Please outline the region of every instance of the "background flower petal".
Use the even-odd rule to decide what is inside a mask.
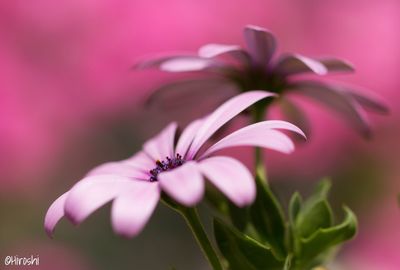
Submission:
[[[120,194],[113,202],[111,215],[112,225],[115,232],[126,237],[133,237],[140,233],[148,221],[157,205],[160,195],[159,187],[157,183],[147,183],[133,182],[126,186],[125,191]]]
[[[268,97],[275,96],[275,94],[264,91],[251,91],[236,96],[230,99],[223,104],[206,118],[204,122],[199,129],[194,139],[189,151],[189,157],[193,158],[200,148],[204,143],[207,140],[221,127],[230,120],[238,114],[253,104],[262,99]]]
[[[302,109],[298,107],[295,103],[287,98],[281,97],[278,102],[279,102],[279,107],[286,120],[291,123],[292,123],[297,126],[309,137],[311,133],[310,123],[307,117]]]
[[[244,36],[247,47],[249,52],[252,57],[252,60],[258,65],[263,66],[267,66],[273,55],[276,49],[276,40],[274,36],[267,29],[257,26],[251,25],[247,25],[244,30]]]
[[[142,60],[135,64],[132,68],[135,69],[141,69],[158,68],[164,63],[170,60],[191,58],[199,58],[195,55],[184,53],[175,53],[177,54],[165,55],[157,57],[152,57],[149,59]]]
[[[255,200],[256,190],[254,179],[248,169],[240,162],[230,157],[217,156],[205,159],[199,162],[199,167],[201,171],[213,185],[214,185],[223,193],[235,204],[240,207],[242,207],[250,204]]]
[[[313,72],[319,75],[325,75],[328,71],[326,67],[321,63],[316,60],[310,58],[302,55],[296,54],[287,54],[280,57],[275,65],[274,71],[285,75],[289,75],[307,72]]]
[[[298,92],[305,96],[309,97],[329,106],[337,112],[341,113],[350,124],[361,134],[366,137],[370,136],[371,132],[368,119],[365,114],[365,112],[357,102],[348,94],[347,94],[341,89],[334,86],[317,82],[299,82],[289,87],[289,88]]]
[[[206,77],[208,78],[185,79],[165,84],[155,89],[146,101],[146,105],[149,106],[158,108],[164,111],[169,111],[178,110],[190,106],[198,106],[199,102],[206,103],[205,101],[201,99],[205,95],[213,95],[213,101],[207,100],[207,102],[220,105],[222,103],[221,100],[224,101],[238,92],[234,85],[229,81],[220,77]]]
[[[217,44],[213,43],[211,44],[207,44],[201,47],[198,51],[199,56],[206,58],[213,58],[219,56],[228,55],[237,60],[245,64],[251,63],[250,62],[251,58],[249,54],[243,48],[238,45]]]
[[[359,102],[361,106],[372,111],[383,114],[388,114],[389,112],[389,108],[386,102],[378,95],[370,91],[366,90],[356,90],[356,88],[346,88],[343,90],[347,93],[358,102]]]
[[[180,72],[199,71],[204,70],[210,67],[214,66],[218,63],[214,60],[206,58],[194,57],[183,57],[181,58],[177,58],[168,60],[160,64],[160,70],[164,71],[173,72]]]
[[[318,58],[317,61],[321,63],[327,68],[329,72],[335,71],[342,72],[354,72],[354,68],[352,64],[346,60],[331,57],[329,58]]]
[[[211,44],[207,44],[201,47],[198,51],[199,56],[201,57],[208,58],[212,58],[220,55],[223,54],[234,51],[242,51],[241,47],[239,45],[235,45],[217,44],[213,43]]]
[[[204,192],[204,180],[199,171],[197,167],[195,162],[189,161],[180,167],[175,169],[171,171],[163,172],[158,175],[158,180],[163,191],[164,191],[172,198],[178,202],[186,206],[191,207],[195,205],[202,199]]]

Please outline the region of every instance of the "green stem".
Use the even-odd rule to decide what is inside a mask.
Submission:
[[[259,185],[265,188],[263,192],[265,193],[267,201],[269,200],[271,207],[270,211],[273,211],[279,223],[281,223],[283,227],[285,223],[285,218],[283,208],[281,204],[273,193],[268,184],[267,175],[265,167],[265,163],[262,148],[256,147],[254,152],[256,175],[256,180]],[[271,103],[269,101],[263,106],[256,106],[253,111],[253,115],[252,122],[256,123],[264,120],[265,115],[267,106]],[[279,249],[275,251],[279,251],[283,256],[285,253],[285,249],[284,244],[279,243],[275,246]],[[283,238],[285,238],[286,233],[284,233]],[[256,191],[259,192],[260,190]]]
[[[255,165],[256,173],[258,177],[256,177],[258,181],[261,181],[264,185],[267,184],[267,176],[264,162],[263,153],[263,149],[259,147],[255,147],[254,157],[255,161]],[[266,106],[256,106],[253,111],[252,123],[256,123],[264,120],[264,118],[266,110]]]
[[[162,199],[163,202],[172,209],[181,214],[194,235],[197,242],[206,258],[209,262],[213,270],[223,270],[222,266],[216,251],[212,245],[207,235],[201,222],[196,208],[190,208],[182,206],[176,203],[167,196],[163,196]]]
[[[256,147],[255,150],[255,166],[257,178],[258,179],[264,184],[267,184],[267,179],[266,172],[263,155],[262,150],[262,148]]]
[[[220,262],[216,252],[209,239],[202,225],[197,212],[196,208],[183,208],[180,212],[185,219],[187,223],[194,235],[200,247],[210,264],[214,270],[224,270]]]

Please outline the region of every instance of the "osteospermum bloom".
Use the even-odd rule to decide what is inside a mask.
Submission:
[[[315,59],[298,54],[289,53],[276,56],[277,41],[270,31],[261,27],[249,25],[244,28],[244,38],[246,49],[238,45],[214,44],[208,44],[201,47],[196,54],[188,54],[170,55],[143,61],[135,66],[139,69],[155,67],[167,72],[204,72],[208,77],[187,79],[164,85],[153,94],[150,100],[155,100],[160,97],[165,97],[167,92],[179,91],[183,94],[188,93],[193,96],[193,92],[213,87],[221,92],[226,92],[234,88],[240,92],[251,91],[255,89],[262,89],[279,94],[283,112],[290,122],[298,123],[303,128],[307,127],[307,122],[301,110],[284,94],[292,92],[311,98],[329,107],[342,114],[352,125],[358,131],[365,136],[370,135],[370,129],[364,108],[378,113],[388,113],[387,107],[381,98],[372,92],[352,86],[318,80],[302,79],[295,75],[307,73],[319,75],[325,75],[333,71],[350,72],[354,71],[353,67],[346,61],[336,58],[327,58]],[[214,95],[219,91],[214,91]]]
[[[240,207],[251,204],[255,198],[256,190],[252,174],[242,163],[235,159],[227,156],[215,155],[217,151],[230,147],[241,146],[257,146],[276,150],[285,153],[289,153],[294,150],[294,145],[288,136],[283,133],[278,129],[289,130],[304,135],[302,131],[292,124],[282,121],[265,121],[250,125],[233,132],[206,149],[202,147],[218,129],[242,111],[258,101],[273,95],[264,91],[253,91],[236,96],[229,100],[208,116],[202,119],[194,121],[185,128],[179,138],[175,138],[177,127],[175,123],[170,124],[156,136],[145,143],[142,150],[130,158],[122,161],[106,163],[95,168],[85,177],[57,199],[50,207],[45,218],[45,228],[48,234],[52,235],[55,225],[64,215],[75,224],[79,224],[93,212],[108,202],[113,201],[111,217],[113,229],[116,233],[127,236],[134,236],[142,230],[150,217],[160,198],[161,191],[165,193],[179,204],[189,207],[196,205],[203,197],[205,190],[205,178],[235,204]]]

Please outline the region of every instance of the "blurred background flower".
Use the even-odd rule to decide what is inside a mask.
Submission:
[[[133,74],[128,68],[143,56],[166,51],[194,51],[204,43],[214,42],[243,45],[241,29],[249,23],[269,28],[278,38],[281,52],[293,51],[310,56],[337,56],[353,63],[357,71],[355,75],[333,75],[338,79],[374,90],[389,101],[392,115],[384,118],[372,116],[374,135],[371,141],[363,140],[329,112],[302,99],[298,100],[313,123],[313,137],[291,156],[268,152],[268,167],[274,187],[284,201],[295,188],[305,192],[310,190],[313,182],[326,175],[332,175],[334,187],[332,195],[338,206],[344,201],[360,216],[360,235],[345,248],[337,260],[341,269],[399,269],[400,236],[399,231],[400,217],[395,195],[400,190],[398,162],[400,158],[399,98],[400,36],[397,30],[400,16],[400,2],[396,0],[348,0],[328,1],[314,0],[292,1],[286,0],[190,1],[184,0],[162,1],[111,1],[75,0],[54,2],[47,0],[29,1],[15,0],[0,3],[0,148],[0,215],[2,222],[0,230],[0,254],[25,253],[39,254],[43,263],[50,260],[49,249],[60,251],[59,261],[70,261],[73,269],[131,269],[133,264],[139,269],[165,269],[173,265],[180,269],[207,269],[204,262],[183,222],[167,209],[159,207],[143,233],[134,240],[121,239],[113,235],[108,220],[108,209],[100,210],[76,231],[62,221],[53,241],[47,238],[42,227],[44,214],[50,202],[79,179],[90,168],[105,161],[123,159],[137,151],[142,143],[173,118],[185,124],[197,113],[168,115],[159,110],[144,113],[142,103],[154,88],[172,77],[152,71]],[[239,150],[250,159],[251,152]],[[208,98],[212,99],[212,91],[207,91]],[[156,253],[158,260],[150,260]]]

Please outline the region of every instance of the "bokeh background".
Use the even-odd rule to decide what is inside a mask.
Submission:
[[[333,266],[337,269],[400,270],[400,214],[396,199],[400,186],[399,100],[400,96],[400,2],[396,0],[300,0],[218,0],[152,0],[118,1],[72,0],[0,1],[0,252],[2,261],[6,255],[40,255],[40,269],[168,269],[173,266],[179,269],[207,269],[206,263],[181,219],[163,206],[158,207],[149,224],[139,237],[129,240],[113,235],[109,220],[109,207],[103,208],[77,228],[63,219],[57,228],[54,240],[47,238],[43,229],[43,217],[50,203],[94,166],[105,161],[123,159],[135,152],[146,139],[172,120],[187,121],[182,113],[143,109],[143,101],[153,88],[172,77],[154,71],[132,72],[129,68],[143,56],[164,51],[193,51],[206,42],[235,43],[243,44],[242,29],[245,24],[255,24],[271,29],[278,36],[280,52],[293,51],[312,56],[332,55],[348,59],[358,68],[355,75],[335,75],[333,79],[356,83],[375,91],[387,100],[392,110],[389,117],[371,116],[374,132],[372,140],[364,140],[332,113],[305,101],[306,113],[312,117],[313,133],[308,143],[299,144],[297,153],[289,156],[268,152],[268,168],[273,187],[284,201],[296,188],[307,194],[318,179],[328,175],[332,177],[334,186],[331,198],[339,208],[342,203],[349,205],[360,217],[360,231],[358,237],[345,246]],[[242,152],[247,161],[251,156],[249,152]],[[182,111],[194,110],[192,105]]]

